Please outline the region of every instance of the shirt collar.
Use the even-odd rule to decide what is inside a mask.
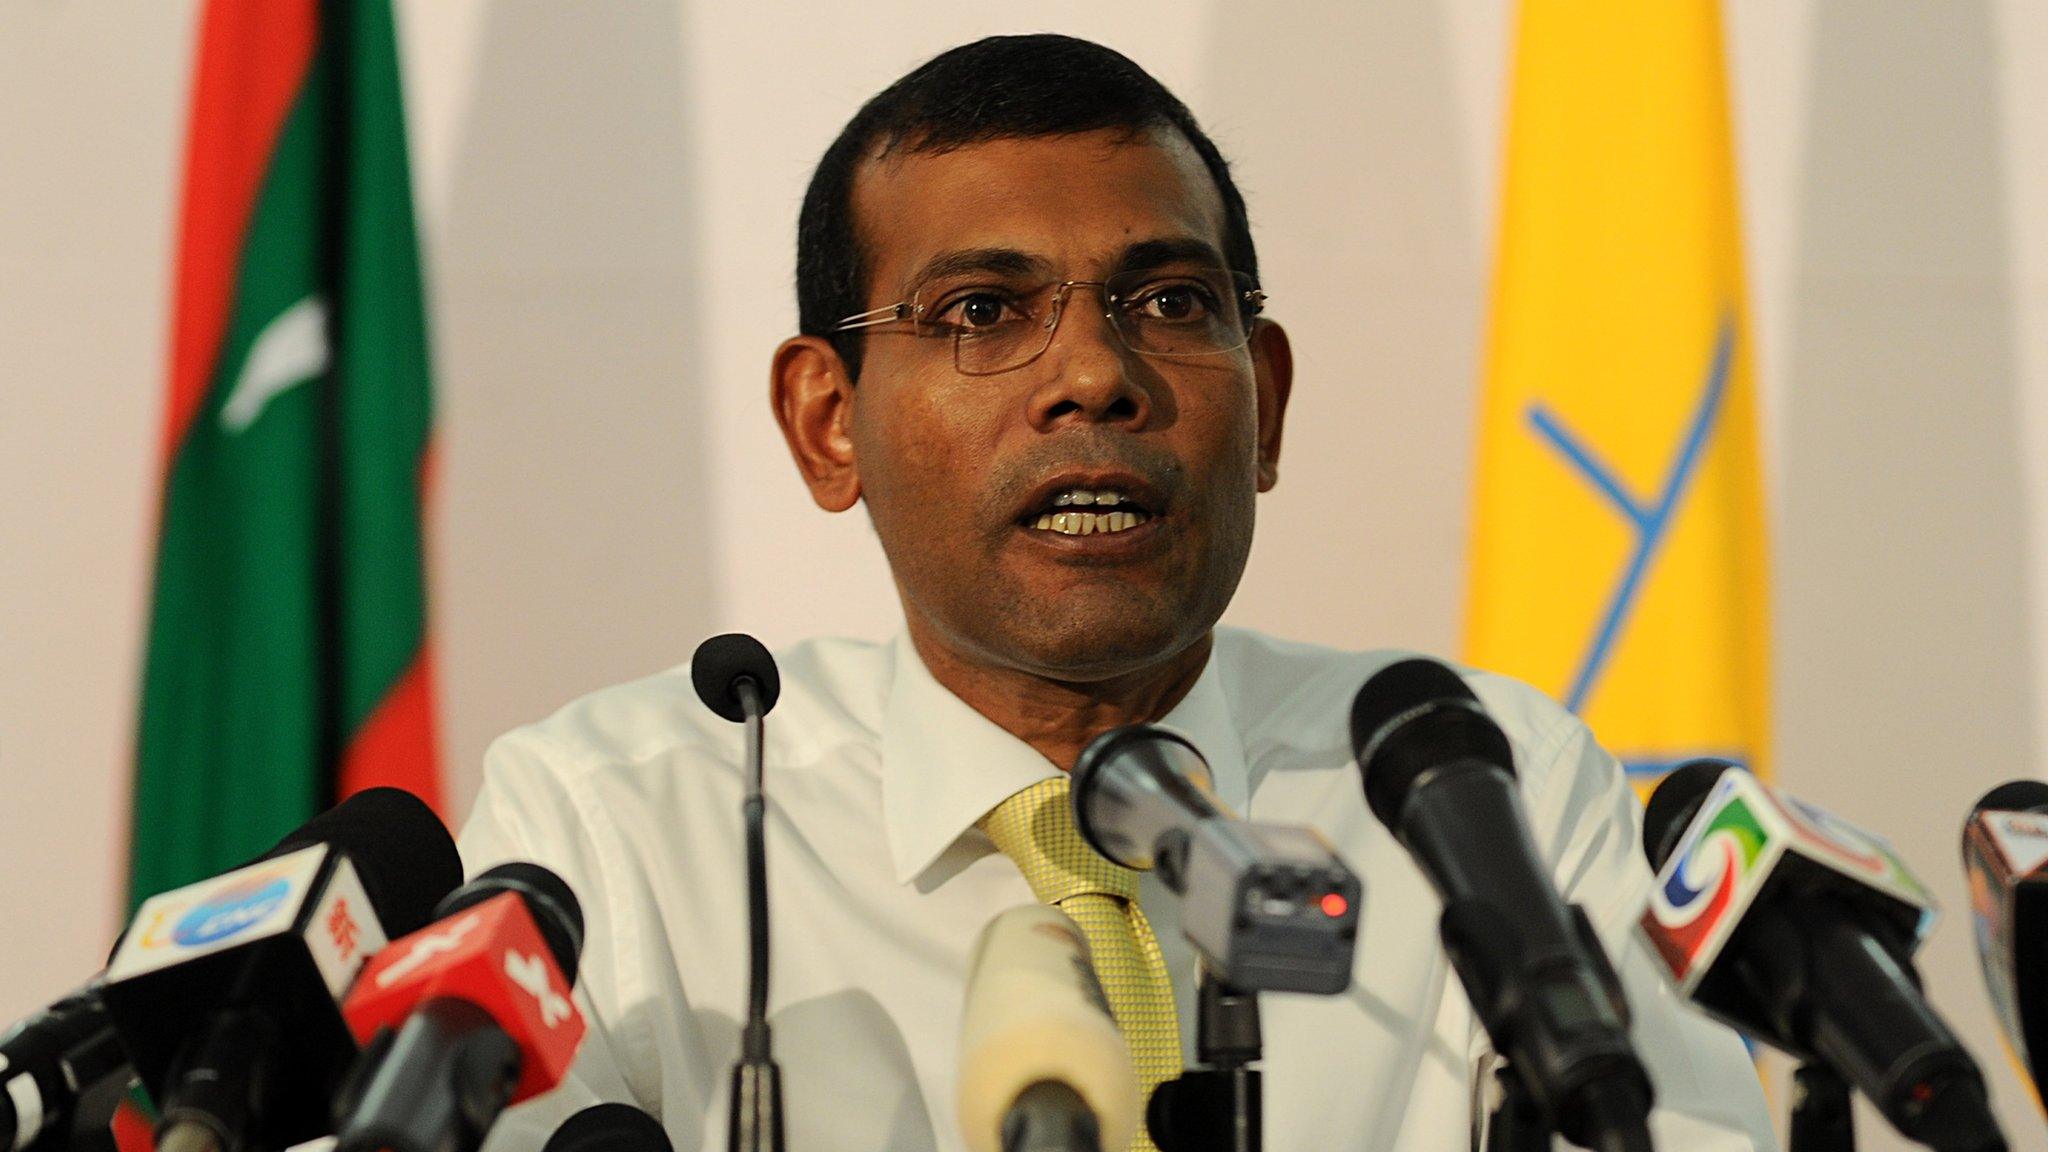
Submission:
[[[990,809],[1025,787],[1063,771],[1033,748],[971,708],[932,677],[905,633],[894,640],[894,674],[882,733],[882,800],[887,839],[897,883],[909,883],[925,871]],[[1188,738],[1208,759],[1219,798],[1241,814],[1247,798],[1243,745],[1230,716],[1217,667],[1219,649],[1212,649],[1210,659],[1188,694],[1159,724]]]

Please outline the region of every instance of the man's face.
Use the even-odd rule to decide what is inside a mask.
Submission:
[[[1207,634],[1235,592],[1252,540],[1255,494],[1271,485],[1287,384],[1284,339],[1275,327],[1236,352],[1172,359],[1142,355],[1126,347],[1106,316],[1099,288],[1076,287],[1046,352],[1027,365],[993,375],[965,375],[957,368],[952,339],[919,336],[902,323],[871,330],[844,424],[859,488],[894,574],[914,633],[963,659],[1077,683],[1127,674],[1178,653]],[[1176,132],[1108,132],[997,141],[943,153],[897,155],[865,165],[852,200],[868,267],[869,307],[884,307],[934,284],[933,269],[944,268],[945,301],[962,301],[983,282],[1007,295],[1025,286],[1104,278],[1138,268],[1222,265],[1222,199],[1199,158]],[[955,320],[994,316],[997,304],[955,304]],[[1120,496],[1117,511],[1085,501]],[[1091,515],[1096,531],[1072,534]]]

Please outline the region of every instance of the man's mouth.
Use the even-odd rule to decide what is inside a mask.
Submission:
[[[1149,521],[1153,513],[1118,490],[1074,487],[1059,491],[1035,517],[1027,517],[1026,524],[1030,529],[1071,536],[1104,535],[1127,531]]]

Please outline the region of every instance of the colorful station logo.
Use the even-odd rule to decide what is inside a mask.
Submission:
[[[182,917],[171,931],[174,942],[183,947],[201,947],[227,939],[270,916],[291,896],[294,886],[286,875],[267,871],[251,876],[239,877],[211,893]]]
[[[1934,919],[1934,900],[1882,839],[1810,805],[1779,794],[1742,769],[1731,767],[1717,779],[1657,879],[1640,925],[1677,981],[1687,993],[1701,980],[1749,907],[1787,855],[1847,878],[1847,882],[1892,898],[1909,918],[1918,910],[1916,932],[1923,937]]]
[[[1741,909],[1737,898],[1758,874],[1760,861],[1771,836],[1752,796],[1741,785],[1747,775],[1730,772],[1717,781],[1692,829],[1667,863],[1645,922],[1661,954],[1676,975],[1686,975]]]

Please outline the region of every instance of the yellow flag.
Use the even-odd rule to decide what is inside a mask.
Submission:
[[[1509,117],[1499,251],[1481,418],[1466,646],[1471,663],[1520,677],[1550,692],[1583,718],[1642,785],[1686,758],[1720,755],[1765,771],[1769,701],[1767,576],[1750,333],[1745,303],[1720,20],[1716,0],[1526,0],[1520,12]]]

